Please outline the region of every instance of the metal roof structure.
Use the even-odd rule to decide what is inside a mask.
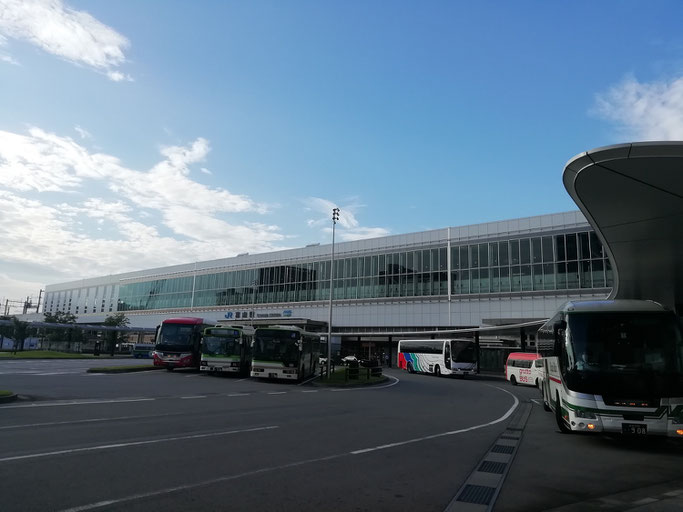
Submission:
[[[593,227],[612,260],[615,276],[615,284],[610,299],[652,299],[683,314],[683,141],[669,142],[639,142],[603,147],[579,154],[566,164],[563,174],[565,188]]]

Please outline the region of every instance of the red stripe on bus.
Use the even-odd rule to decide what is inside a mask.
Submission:
[[[561,384],[561,380],[555,378],[550,376],[550,380],[559,384]]]

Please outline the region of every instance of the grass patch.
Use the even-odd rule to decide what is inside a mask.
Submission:
[[[126,365],[124,366],[103,367],[91,368],[86,371],[89,373],[128,373],[163,369],[163,367],[151,365]]]
[[[5,351],[0,352],[0,358],[15,359],[90,359],[96,357],[88,354],[68,353],[55,351],[41,350],[25,350],[23,351],[17,351],[16,355],[11,352]]]
[[[368,368],[359,368],[359,373],[357,379],[346,378],[346,367],[340,366],[342,367],[336,367],[335,370],[328,379],[322,378],[317,379],[314,381],[315,385],[322,386],[345,387],[350,387],[372,385],[382,383],[389,380],[388,376],[383,375],[375,377],[371,376],[367,378],[368,372]]]
[[[4,397],[13,395],[13,393],[12,391],[4,390],[0,390],[0,397]]]

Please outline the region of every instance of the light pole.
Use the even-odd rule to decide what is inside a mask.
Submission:
[[[336,222],[339,220],[339,215],[340,209],[335,207],[332,211],[333,230],[332,239],[331,264],[330,271],[330,284],[329,307],[328,332],[327,343],[327,359],[326,363],[327,367],[327,373],[328,379],[330,378],[331,364],[331,349],[332,317],[333,294],[334,272],[334,255],[335,233]]]
[[[251,324],[253,328],[255,317],[255,309],[256,293],[258,286],[258,281],[255,279],[252,283],[253,294],[252,301],[252,311]]]

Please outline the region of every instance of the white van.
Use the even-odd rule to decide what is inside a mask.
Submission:
[[[506,364],[506,379],[510,381],[513,385],[522,384],[530,385],[538,387],[542,381],[544,376],[543,362],[541,356],[535,353],[528,353],[514,352],[509,354]]]

